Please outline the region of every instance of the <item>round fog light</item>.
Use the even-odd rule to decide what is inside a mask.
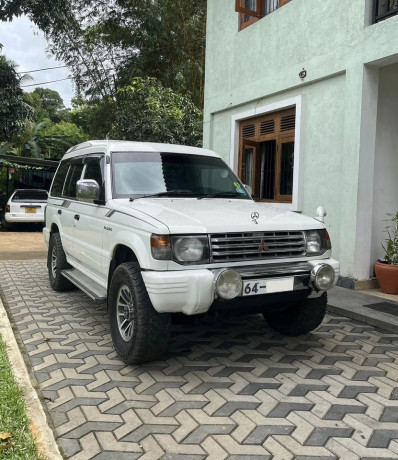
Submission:
[[[236,297],[241,294],[243,283],[240,274],[234,270],[230,269],[223,269],[215,275],[215,288],[217,293],[219,297],[226,300],[230,300]]]
[[[319,264],[314,267],[311,272],[311,280],[317,290],[324,291],[330,289],[333,285],[335,277],[335,273],[333,268],[329,265],[325,264]]]

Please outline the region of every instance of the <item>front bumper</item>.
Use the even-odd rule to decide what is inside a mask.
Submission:
[[[142,275],[145,285],[154,308],[159,312],[181,312],[188,315],[206,313],[217,298],[214,283],[214,274],[219,269],[199,269],[197,270],[169,271],[143,271]],[[293,291],[286,291],[290,299],[296,291],[301,297],[315,297],[323,294],[312,289],[309,284],[310,273],[313,267],[320,263],[327,264],[333,267],[335,274],[335,284],[339,276],[340,269],[337,261],[333,259],[323,259],[304,262],[294,262],[286,264],[275,264],[233,267],[233,269],[240,273],[243,280],[258,279],[280,279],[284,277],[294,277]],[[271,293],[251,297],[264,298],[264,304]],[[243,302],[250,297],[237,297]],[[225,301],[226,305],[230,301]]]

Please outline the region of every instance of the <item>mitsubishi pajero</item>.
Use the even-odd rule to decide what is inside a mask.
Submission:
[[[60,163],[51,187],[46,212],[44,235],[48,248],[48,272],[52,288],[58,292],[76,286],[94,299],[107,301],[111,335],[115,349],[126,363],[137,363],[158,359],[168,348],[171,314],[198,315],[214,310],[233,312],[239,310],[261,312],[271,327],[282,334],[293,335],[305,334],[319,326],[325,314],[327,303],[326,291],[335,285],[339,272],[339,263],[331,257],[331,242],[325,226],[320,220],[253,201],[248,190],[222,159],[213,151],[185,146],[105,140],[82,143],[69,149]]]

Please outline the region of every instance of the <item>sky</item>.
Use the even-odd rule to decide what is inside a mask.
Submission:
[[[15,62],[18,66],[17,71],[22,72],[51,67],[61,66],[63,63],[49,57],[46,52],[47,43],[41,31],[26,17],[19,17],[10,22],[0,22],[0,42],[3,46],[2,53],[9,59]],[[45,82],[67,78],[71,72],[66,68],[60,68],[57,69],[29,73],[34,80],[23,83],[23,85],[27,85]],[[55,90],[61,95],[65,106],[70,107],[71,99],[74,95],[72,80],[66,80],[48,84],[40,84],[38,86]],[[29,92],[33,91],[37,86],[29,86],[22,89]]]

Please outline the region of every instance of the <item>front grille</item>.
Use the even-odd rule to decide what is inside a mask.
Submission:
[[[215,234],[210,235],[211,247],[211,257],[213,262],[243,261],[305,256],[305,242],[304,233],[300,231],[279,231],[275,232],[237,233]]]

